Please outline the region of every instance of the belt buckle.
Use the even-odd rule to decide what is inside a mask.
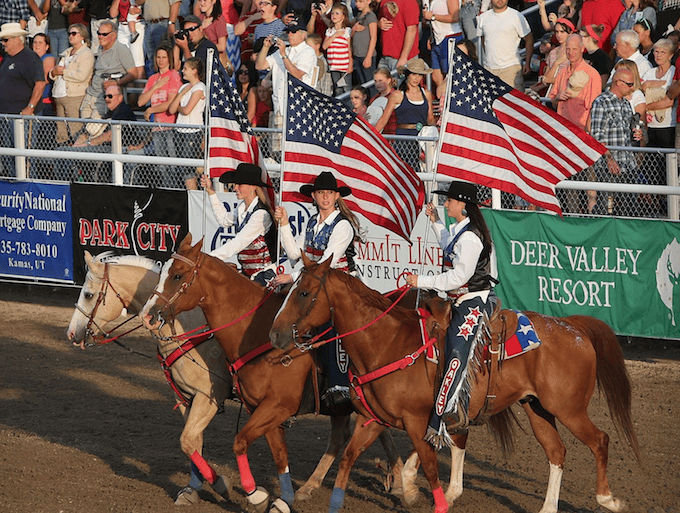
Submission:
[[[422,122],[421,124],[420,122],[415,124],[415,129],[419,131],[422,130],[423,126],[424,126]]]

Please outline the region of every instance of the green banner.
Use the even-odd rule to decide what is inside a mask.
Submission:
[[[616,218],[562,218],[544,213],[483,210],[495,244],[500,284],[495,288],[506,308],[537,311],[551,316],[591,315],[608,323],[618,334],[657,338],[680,339],[680,223],[656,220],[636,220]]]

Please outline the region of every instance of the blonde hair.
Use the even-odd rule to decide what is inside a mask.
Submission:
[[[353,228],[355,233],[354,241],[364,241],[365,235],[365,230],[362,230],[358,219],[355,214],[351,211],[342,197],[338,197],[337,204],[338,209],[343,216],[349,221]]]

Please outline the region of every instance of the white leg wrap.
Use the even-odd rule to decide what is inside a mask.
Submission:
[[[263,487],[258,487],[256,490],[247,496],[248,500],[251,504],[256,505],[260,504],[263,502],[268,500],[268,493]]]
[[[563,471],[562,467],[550,463],[550,472],[548,486],[545,500],[542,508],[539,513],[558,513],[558,504]]]
[[[615,513],[617,513],[625,510],[625,504],[622,500],[617,499],[612,495],[605,496],[601,495],[597,495],[596,499],[599,505]]]
[[[449,486],[446,492],[445,497],[448,504],[450,505],[463,494],[463,472],[465,453],[465,449],[461,449],[455,446],[455,444],[451,446],[451,474]]]
[[[272,504],[269,511],[273,513],[290,513],[290,508],[288,504],[281,498],[277,498]]]

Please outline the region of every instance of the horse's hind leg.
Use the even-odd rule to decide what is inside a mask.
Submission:
[[[563,468],[566,453],[566,449],[558,433],[554,416],[543,408],[536,399],[522,405],[528,416],[534,434],[546,453],[550,467],[550,472],[545,501],[539,513],[557,513]]]
[[[403,488],[403,481],[402,477],[404,465],[397,451],[393,438],[389,429],[380,433],[379,438],[387,457],[388,463],[387,475],[385,479],[385,490],[396,494],[400,493]]]
[[[624,511],[626,507],[624,502],[614,497],[611,492],[608,481],[607,474],[609,436],[604,432],[598,429],[587,415],[587,410],[584,406],[577,414],[568,416],[564,418],[558,417],[561,422],[581,441],[590,448],[595,458],[597,473],[597,485],[596,498],[599,505],[613,512],[617,512]]]
[[[295,493],[295,500],[306,500],[310,498],[312,492],[320,487],[329,469],[339,452],[350,437],[350,416],[337,416],[331,418],[331,430],[329,434],[328,443],[325,452],[313,473],[304,485]]]
[[[418,488],[415,484],[415,480],[417,475],[417,471],[420,465],[420,460],[417,452],[414,449],[405,462],[402,473],[403,498],[402,502],[407,507],[411,507],[417,501],[419,494]]]

